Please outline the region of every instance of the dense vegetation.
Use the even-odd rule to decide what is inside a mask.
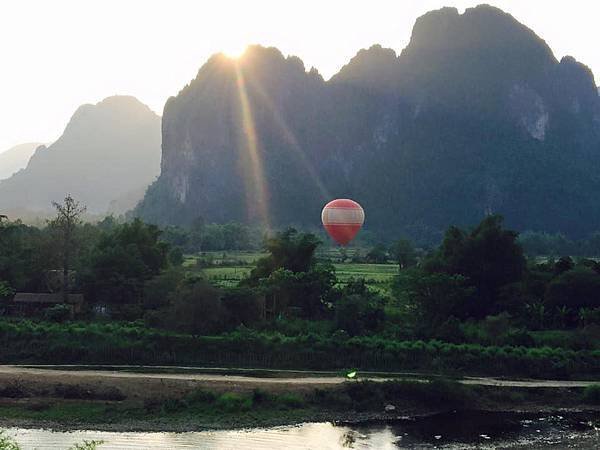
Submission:
[[[69,246],[74,277],[69,289],[86,293],[87,307],[75,323],[68,321],[68,313],[59,305],[39,312],[39,316],[25,319],[8,316],[0,321],[1,360],[14,362],[183,364],[323,369],[355,367],[391,371],[411,370],[552,377],[598,376],[600,372],[600,264],[590,259],[527,260],[520,245],[517,233],[504,228],[500,216],[489,216],[473,229],[449,228],[441,245],[433,251],[416,250],[406,239],[389,246],[378,245],[358,256],[317,251],[322,244],[316,236],[290,229],[268,236],[262,250],[240,280],[226,285],[215,283],[203,274],[211,262],[202,256],[190,265],[180,249],[165,241],[162,229],[136,220],[121,224],[110,218],[96,224],[75,224],[72,243],[60,239],[61,225],[54,221],[42,229],[15,222],[0,223],[0,310],[8,313],[14,291],[42,292],[52,285],[50,275],[64,265],[65,245]],[[338,279],[336,267],[345,267],[338,262],[354,258],[388,267],[395,260],[397,274],[378,284],[363,278]]]

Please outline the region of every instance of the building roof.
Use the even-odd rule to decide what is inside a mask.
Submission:
[[[27,303],[50,304],[56,304],[65,303],[63,295],[60,293],[16,293],[13,299],[13,302],[18,303]],[[68,294],[67,304],[80,304],[84,302],[84,298],[83,294]]]

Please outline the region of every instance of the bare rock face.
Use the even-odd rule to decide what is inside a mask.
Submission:
[[[549,113],[542,97],[533,89],[517,84],[510,90],[509,100],[511,104],[514,116],[517,117],[518,121],[529,135],[536,140],[544,141],[549,122]]]
[[[43,215],[52,209],[51,201],[61,201],[68,193],[87,206],[89,212],[93,214],[107,213],[113,203],[115,213],[125,212],[118,208],[118,200],[137,191],[137,198],[124,203],[132,208],[143,195],[146,188],[160,173],[160,118],[146,106],[133,97],[116,96],[110,97],[95,105],[83,105],[75,112],[61,137],[51,145],[39,147],[31,158],[26,168],[0,183],[0,209],[13,216],[26,216]]]
[[[397,56],[395,52],[377,45],[361,51],[328,82],[313,69],[308,71],[297,57],[284,57],[277,49],[254,46],[237,61],[215,54],[199,71],[197,77],[166,104],[163,117],[163,154],[161,175],[134,213],[157,223],[187,223],[198,217],[217,222],[234,220],[282,225],[318,225],[320,208],[328,198],[344,196],[356,199],[366,208],[368,228],[421,238],[434,238],[450,224],[469,225],[491,211],[505,215],[510,226],[580,235],[596,229],[600,216],[593,194],[600,191],[600,101],[591,71],[570,57],[557,61],[547,44],[534,32],[497,8],[482,5],[459,14],[455,8],[445,8],[427,13],[416,21],[409,45]]]

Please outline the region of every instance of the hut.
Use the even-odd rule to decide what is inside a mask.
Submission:
[[[42,312],[47,308],[61,304],[69,306],[71,318],[82,312],[84,302],[84,298],[83,294],[68,294],[66,301],[62,293],[16,293],[9,305],[9,310],[11,314],[29,316],[37,315]]]

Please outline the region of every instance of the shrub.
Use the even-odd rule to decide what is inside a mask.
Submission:
[[[206,404],[212,404],[217,400],[217,396],[214,392],[208,391],[201,389],[197,389],[189,393],[186,397],[186,401],[189,405]]]
[[[218,397],[216,401],[216,406],[220,409],[224,411],[229,413],[245,411],[251,409],[252,405],[252,398],[236,393],[231,392],[227,392]]]
[[[55,393],[56,395],[65,399],[89,399],[93,397],[92,391],[83,387],[79,385],[66,385],[60,384],[55,387]]]
[[[163,412],[167,413],[171,413],[175,412],[180,411],[186,407],[186,405],[184,401],[180,399],[169,398],[165,400],[164,401],[161,408]]]
[[[277,400],[280,405],[287,409],[301,408],[305,405],[305,401],[303,397],[295,393],[283,393],[277,397]]]
[[[454,381],[443,379],[436,379],[429,382],[403,381],[399,382],[386,382],[382,386],[386,399],[394,400],[411,401],[422,405],[451,408],[466,406],[472,399],[472,393],[466,386]]]
[[[21,450],[20,446],[11,438],[5,435],[4,433],[5,432],[0,430],[0,450]]]
[[[0,397],[11,398],[23,398],[28,396],[25,390],[19,382],[12,382],[4,387],[0,388]]]
[[[113,386],[110,386],[94,395],[94,398],[99,400],[116,401],[122,401],[126,399],[126,395],[122,393],[119,389]]]
[[[271,401],[272,399],[272,395],[267,392],[260,389],[254,389],[253,392],[252,397],[252,401],[254,405],[258,405],[267,403]]]
[[[65,321],[69,318],[71,313],[71,309],[68,305],[64,304],[59,304],[48,308],[44,312],[44,316],[47,320],[60,323]]]
[[[322,406],[323,408],[332,409],[347,410],[353,408],[353,402],[348,393],[341,389],[322,389],[316,388],[309,398],[310,402]]]
[[[98,446],[102,445],[105,442],[101,440],[95,440],[89,441],[85,440],[81,443],[77,443],[72,446],[67,450],[96,450]]]
[[[346,387],[345,390],[353,402],[354,409],[361,411],[372,409],[378,409],[383,406],[384,400],[384,395],[381,389],[381,387],[374,383],[368,382],[357,382],[359,383],[349,382]]]
[[[594,384],[586,387],[583,392],[583,400],[587,403],[596,405],[600,405],[600,384]]]

